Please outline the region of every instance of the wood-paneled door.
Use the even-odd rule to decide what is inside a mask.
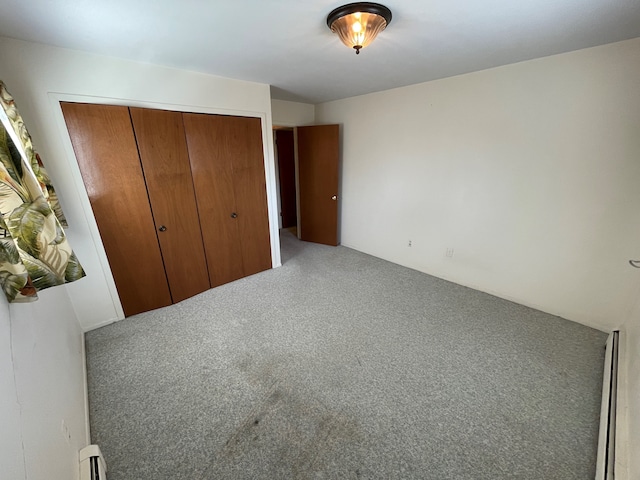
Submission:
[[[61,102],[61,106],[76,156],[125,314],[127,316],[169,305],[172,301],[156,233],[128,108],[126,107]]]
[[[299,235],[301,240],[334,246],[338,245],[338,199],[339,177],[339,125],[300,126],[296,128],[299,184],[299,203],[300,221],[298,227]]]
[[[173,303],[180,301],[202,292],[210,288],[208,272],[193,185],[192,176],[183,127],[182,114],[178,112],[131,107],[130,111],[157,234]]]
[[[183,118],[207,260],[211,286],[217,286],[271,268],[271,257],[261,123],[259,118],[184,113]]]

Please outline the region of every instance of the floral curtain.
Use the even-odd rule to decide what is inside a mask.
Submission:
[[[9,302],[26,302],[37,300],[37,291],[83,278],[85,273],[68,243],[62,227],[66,222],[53,187],[38,155],[35,151],[29,134],[11,96],[7,91],[4,83],[0,81],[0,104],[5,118],[0,129],[0,285]]]

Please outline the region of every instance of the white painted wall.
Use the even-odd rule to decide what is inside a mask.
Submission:
[[[280,265],[277,208],[276,204],[270,93],[268,85],[234,80],[187,71],[128,61],[5,38],[0,38],[0,58],[5,82],[15,98],[56,187],[70,225],[67,233],[71,244],[87,272],[87,278],[66,286],[75,310],[83,328],[88,330],[124,317],[103,247],[74,155],[59,105],[59,100],[115,104],[198,112],[256,116],[262,119],[273,264]]]
[[[85,385],[83,335],[64,287],[54,287],[40,293],[40,298],[36,303],[8,305],[4,296],[0,296],[0,451],[1,477],[14,480],[77,479],[79,473],[78,450],[88,444],[88,424],[85,400]],[[63,421],[68,433],[68,437],[63,430]]]
[[[314,124],[315,116],[315,106],[310,104],[272,99],[271,102],[273,125],[290,127],[310,125]]]
[[[316,122],[343,124],[342,244],[468,286],[604,330],[621,325],[640,283],[637,274],[626,260],[640,256],[640,39],[636,39],[393,90],[316,105]],[[452,259],[444,256],[448,247],[455,249]]]
[[[3,474],[12,479],[25,479],[25,472],[23,458],[22,433],[19,402],[14,375],[11,341],[11,320],[9,316],[9,306],[4,295],[0,295],[0,422],[3,431],[0,437],[0,465],[2,465]]]

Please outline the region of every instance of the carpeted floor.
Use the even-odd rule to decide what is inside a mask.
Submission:
[[[135,316],[86,334],[92,441],[100,445],[107,460],[109,480],[300,479],[375,479],[492,480],[507,479],[582,480],[594,478],[605,334],[595,330],[342,247],[335,248],[299,242],[289,233],[283,233],[283,266],[203,293],[173,306]]]

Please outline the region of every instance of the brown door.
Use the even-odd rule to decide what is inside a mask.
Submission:
[[[296,186],[295,177],[295,166],[294,139],[293,130],[275,130],[278,163],[281,209],[282,228],[287,228],[297,226]]]
[[[201,225],[211,285],[216,286],[271,268],[271,257],[260,119],[228,116],[184,113],[183,118]]]
[[[132,120],[152,211],[173,302],[178,302],[210,288],[209,279],[195,197],[192,178],[181,113],[168,111],[137,108],[130,108]]]
[[[318,126],[297,127],[297,137],[300,213],[299,235],[302,240],[334,246],[338,244],[338,190],[339,168],[339,125],[321,125]]]
[[[238,217],[239,236],[242,252],[245,277],[268,269],[272,267],[264,160],[261,122],[259,118],[237,117],[221,117],[225,127],[225,133],[232,140],[229,145],[231,151],[229,157],[232,165],[235,197]]]
[[[67,103],[62,102],[61,106],[73,146],[123,307],[126,316],[166,306],[172,303],[151,211],[132,127],[128,107]]]

